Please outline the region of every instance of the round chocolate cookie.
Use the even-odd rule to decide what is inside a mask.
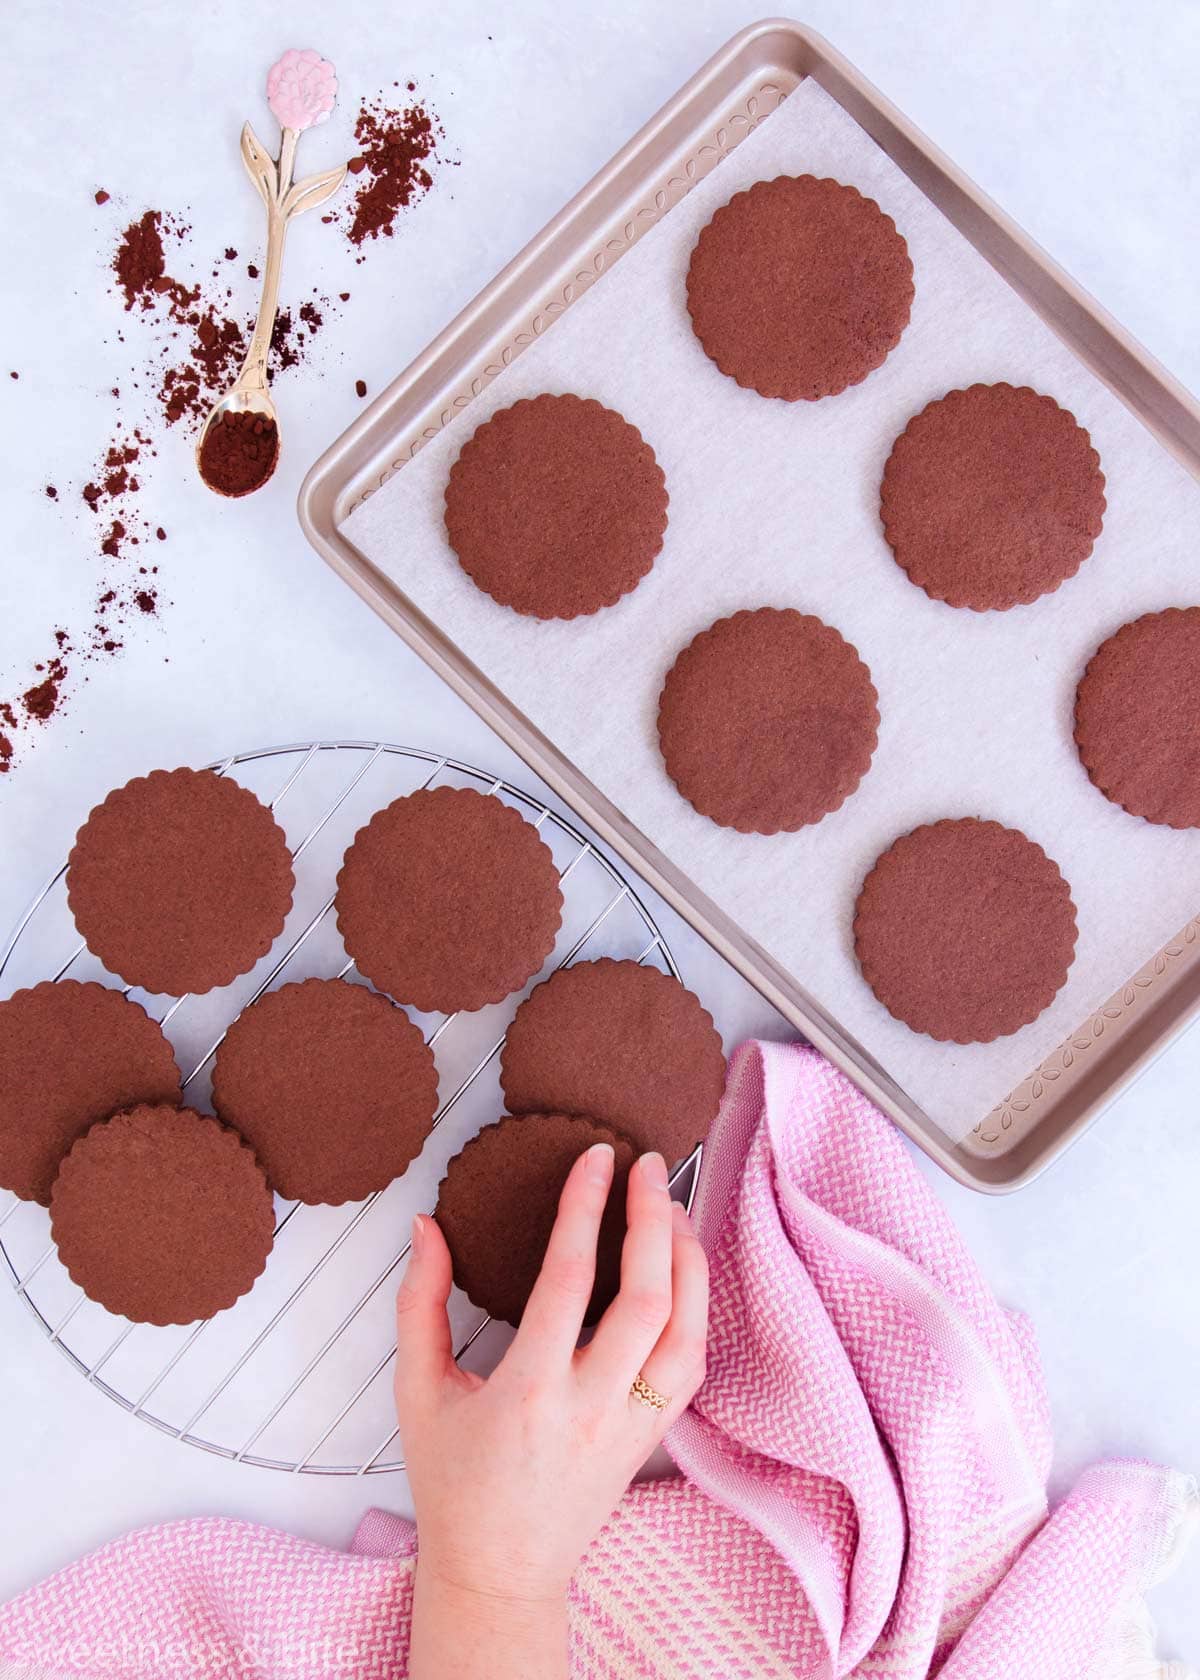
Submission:
[[[879,732],[878,698],[867,667],[835,628],[792,609],[761,608],[720,619],[683,649],[666,677],[660,696],[657,731],[667,772],[682,795],[704,816],[745,833],[775,834],[818,822],[854,792],[870,765]]]
[[[92,1127],[69,1151],[55,1181],[50,1201],[52,1235],[67,1272],[92,1300],[134,1322],[183,1325],[210,1316],[234,1303],[263,1271],[274,1238],[273,1200],[261,1167],[237,1134],[209,1116],[165,1106],[140,1105]]]
[[[499,603],[539,619],[570,619],[614,604],[647,574],[662,546],[669,504],[664,477],[652,450],[633,425],[592,398],[544,394],[500,410],[474,432],[452,467],[445,494],[445,523],[451,545],[470,579]]]
[[[693,251],[687,277],[687,304],[695,333],[705,351],[724,374],[766,397],[810,401],[837,394],[857,383],[882,364],[908,325],[914,293],[912,265],[906,242],[877,203],[838,181],[805,175],[761,181],[730,199],[703,229]]]
[[[171,1046],[159,1026],[139,1004],[101,985],[68,980],[43,982],[0,1003],[0,1184],[24,1198],[48,1205],[54,1177],[67,1150],[95,1122],[136,1103],[177,1104],[181,1101],[180,1075]]]
[[[471,790],[444,787],[411,793],[379,811],[353,839],[338,877],[337,920],[346,948],[362,974],[379,989],[422,1011],[475,1010],[504,998],[534,975],[552,950],[561,920],[562,896],[552,853],[531,825],[498,798]]]
[[[254,966],[281,933],[292,899],[294,876],[286,838],[269,811],[248,789],[214,771],[157,770],[112,792],[87,817],[68,860],[67,893],[76,924],[89,949],[115,974],[150,993],[202,993],[226,984]]]
[[[860,890],[854,921],[855,950],[865,979],[888,1011],[916,1031],[962,1044],[991,1042],[1032,1022],[1048,1006],[1065,981],[1074,955],[1077,922],[1068,884],[1054,862],[1026,835],[995,822],[969,818],[927,824],[898,839],[876,862]]]
[[[342,980],[313,978],[267,993],[232,1024],[217,1053],[213,1077],[213,1103],[222,1119],[237,1129],[255,1151],[273,1187],[286,1198],[312,1204],[357,1201],[386,1186],[403,1173],[421,1149],[435,1115],[438,1083],[434,1057],[418,1028],[387,997]]]
[[[449,1163],[440,1186],[435,1215],[452,1255],[454,1283],[482,1310],[515,1326],[519,1323],[542,1264],[565,1179],[578,1156],[597,1143],[610,1143],[616,1156],[613,1183],[600,1231],[595,1284],[584,1323],[594,1324],[619,1290],[620,1259],[626,1224],[626,1183],[635,1152],[627,1138],[587,1117],[539,1113],[504,1118],[483,1128]]]
[[[633,961],[604,958],[563,967],[534,989],[518,1010],[507,1034],[501,1062],[501,1082],[508,1108],[515,1113],[546,1110],[589,1115],[620,1130],[640,1151],[659,1150],[670,1164],[684,1157],[706,1134],[719,1106],[725,1079],[725,1063],[720,1036],[699,1000],[672,976]]]
[[[1200,606],[1149,613],[1123,626],[1098,648],[1078,685],[1075,707],[1075,738],[1082,763],[1099,791],[1133,815],[1174,828],[1200,827]]]
[[[932,598],[976,611],[1005,610],[1052,592],[1078,571],[1100,533],[1105,509],[1105,481],[1088,433],[1053,398],[1001,382],[953,391],[926,406],[896,439],[886,466],[881,489],[881,513],[885,535],[899,566]]]

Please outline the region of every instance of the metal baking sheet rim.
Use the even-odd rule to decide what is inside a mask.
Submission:
[[[574,277],[584,253],[602,250],[595,277],[616,258],[607,254],[615,227],[630,246],[629,218],[668,170],[683,189],[652,210],[648,225],[669,212],[701,175],[677,166],[681,152],[692,160],[703,136],[712,168],[755,121],[730,105],[752,80],[769,73],[786,85],[780,99],[810,74],[833,96],[1185,467],[1200,479],[1200,404],[836,51],[816,33],[789,19],[767,19],[736,34],[466,308],[317,461],[302,484],[297,511],[307,538],[327,562],[549,786],[810,1041],[831,1057],[925,1153],[962,1184],[984,1192],[1005,1193],[1033,1181],[1200,1013],[1200,915],[1192,920],[1080,1026],[959,1144],[952,1143],[881,1067],[800,985],[687,879],[340,531],[348,512],[417,452],[432,417],[435,432],[467,404],[487,379],[454,396],[468,366],[520,321],[546,324],[540,302],[564,275]],[[397,459],[399,439],[411,435],[407,456]]]

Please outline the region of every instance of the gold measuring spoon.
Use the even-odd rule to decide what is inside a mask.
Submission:
[[[206,417],[196,448],[197,468],[205,484],[217,493],[233,497],[249,494],[264,485],[275,469],[279,453],[279,420],[270,394],[267,363],[278,304],[279,283],[287,228],[291,218],[326,202],[343,183],[346,165],[294,182],[293,175],[297,143],[303,130],[327,120],[335,103],[337,83],[333,65],[311,50],[290,49],[271,69],[267,83],[268,104],[281,126],[281,146],[278,160],[273,160],[247,122],[241,133],[241,153],[245,168],[267,208],[268,235],[259,311],[247,354],[237,380]]]

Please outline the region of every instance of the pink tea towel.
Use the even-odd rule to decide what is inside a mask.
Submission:
[[[635,1487],[587,1554],[572,1587],[571,1666],[577,1680],[1024,1680],[1183,1680],[1184,1670],[1154,1663],[1142,1594],[1175,1562],[1200,1507],[1192,1479],[1142,1462],[1097,1465],[1049,1515],[1044,1488],[1051,1450],[1045,1397],[1028,1322],[1000,1308],[890,1126],[843,1076],[809,1048],[750,1043],[739,1052],[706,1158],[695,1218],[712,1263],[713,1304],[709,1378],[668,1442],[683,1475]],[[416,1537],[410,1523],[372,1511],[346,1554],[237,1521],[189,1520],[119,1539],[0,1608],[0,1680],[111,1679],[375,1680],[404,1676]]]

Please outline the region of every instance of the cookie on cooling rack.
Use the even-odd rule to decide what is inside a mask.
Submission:
[[[537,972],[553,948],[561,921],[563,899],[553,855],[532,825],[498,798],[464,788],[438,787],[404,796],[381,810],[355,835],[337,879],[336,916],[345,946],[359,970],[377,988],[423,1012],[472,1011],[503,1000]]]
[[[687,277],[687,305],[696,337],[723,374],[766,397],[812,401],[838,394],[879,367],[898,342],[909,320],[914,293],[912,265],[905,240],[876,202],[838,181],[805,175],[761,181],[730,199],[702,230],[693,251]]]
[[[564,1182],[578,1156],[598,1142],[612,1145],[615,1156],[614,1180],[600,1230],[595,1284],[584,1323],[594,1324],[617,1293],[620,1277],[620,1257],[626,1222],[626,1183],[636,1152],[630,1140],[588,1117],[540,1113],[506,1117],[482,1129],[449,1163],[440,1186],[435,1215],[452,1255],[455,1284],[482,1310],[515,1326],[519,1323],[543,1260]]]
[[[438,1081],[434,1055],[418,1029],[388,997],[342,980],[313,978],[270,992],[249,1007],[230,1027],[216,1055],[212,1091],[216,1112],[250,1143],[274,1188],[285,1198],[318,1205],[361,1200],[402,1174],[421,1149],[436,1111]]]
[[[22,1198],[47,1204],[60,1162],[75,1140],[97,1121],[140,1102],[177,1105],[181,1099],[180,1075],[171,1046],[159,1026],[139,1004],[101,985],[67,979],[24,989],[0,1004],[0,1184]]]
[[[659,742],[668,775],[695,810],[719,824],[747,833],[776,834],[816,823],[850,798],[869,768],[878,738],[878,697],[866,664],[835,628],[793,609],[760,608],[721,619],[699,634],[679,653],[662,686],[658,716]]]
[[[649,572],[663,544],[668,504],[664,475],[649,444],[626,418],[596,401],[571,394],[543,394],[499,410],[472,434],[451,470],[445,494],[445,524],[451,546],[471,581],[502,605],[538,619],[571,619],[613,605]]]
[[[213,772],[183,768],[139,777],[111,793],[88,815],[68,860],[67,896],[76,924],[88,947],[112,973],[149,992],[178,996],[222,987],[255,965],[279,935],[292,902],[294,875],[286,838],[270,812],[246,787]]]
[[[876,862],[860,890],[854,920],[855,950],[865,979],[888,1011],[915,1031],[962,1044],[991,1042],[1032,1022],[1052,1001],[1066,980],[1076,944],[1076,916],[1069,885],[1053,860],[1025,834],[995,822],[969,818],[926,824],[899,838]]]
[[[563,967],[536,988],[520,1006],[507,1034],[501,1060],[501,1082],[508,1108],[514,1113],[548,1110],[590,1116],[621,1131],[640,1150],[658,1150],[670,1164],[684,1157],[706,1135],[724,1089],[725,1061],[720,1037],[700,1000],[672,976],[633,961],[604,958]]]
[[[64,1267],[87,1296],[111,1312],[145,1324],[185,1324],[209,1317],[232,1304],[249,1289],[263,1270],[274,1240],[273,1200],[264,1174],[249,1147],[230,1128],[192,1110],[141,1104],[94,1126],[72,1146],[56,1177],[50,1199],[51,1231]]]

